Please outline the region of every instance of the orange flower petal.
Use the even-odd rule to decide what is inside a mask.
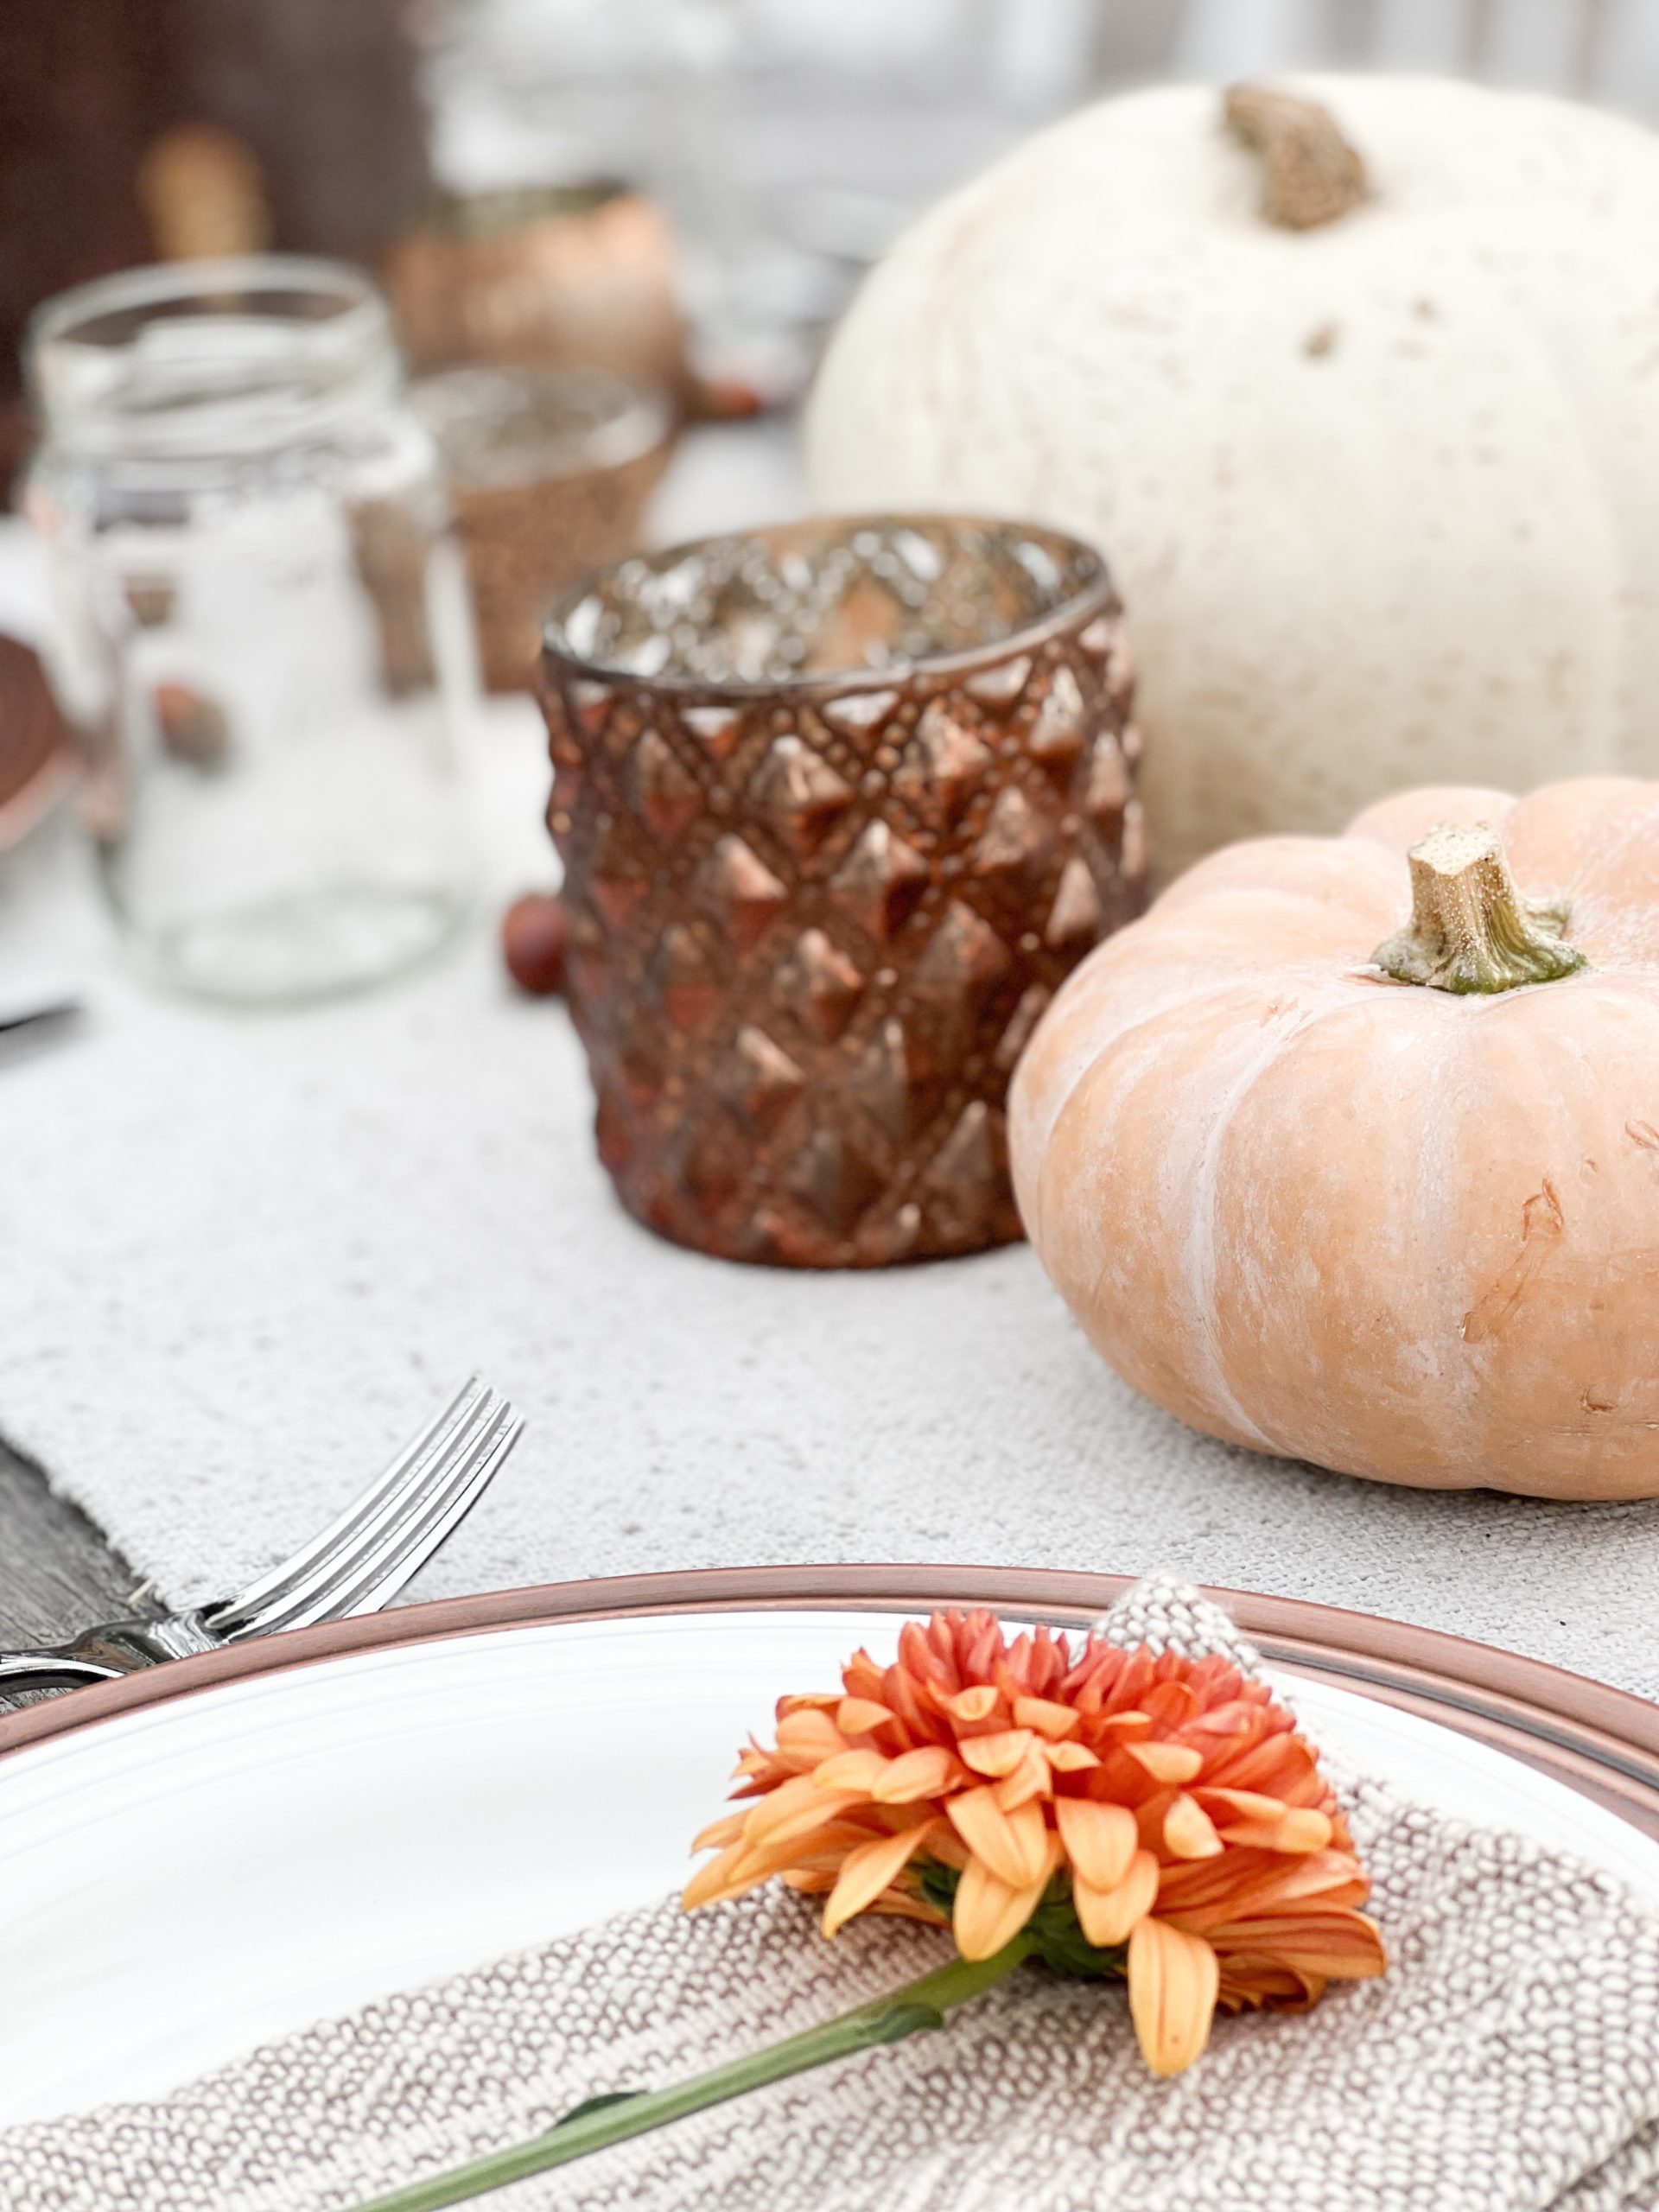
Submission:
[[[1029,1803],[1011,1813],[1002,1811],[991,1788],[983,1785],[947,1800],[944,1810],[969,1849],[1000,1882],[1016,1891],[1038,1879],[1045,1859],[1046,1828],[1040,1806]]]
[[[681,1894],[684,1910],[691,1910],[727,1893],[733,1877],[746,1854],[744,1846],[740,1842],[722,1851],[692,1876]]]
[[[1043,1698],[1022,1696],[1014,1700],[1014,1718],[1017,1727],[1031,1729],[1053,1743],[1075,1734],[1081,1723],[1081,1715],[1075,1707]]]
[[[808,1872],[836,1871],[849,1850],[867,1839],[864,1831],[849,1831],[842,1824],[831,1822],[805,1835],[779,1840],[760,1848],[747,1847],[728,1878],[728,1887],[736,1895],[790,1869]]]
[[[1034,1800],[1052,1796],[1052,1778],[1044,1745],[1034,1743],[1018,1768],[995,1785],[996,1800],[1001,1809],[1010,1813]]]
[[[872,1732],[893,1718],[891,1709],[884,1704],[866,1697],[849,1695],[842,1698],[836,1712],[836,1724],[845,1737]]]
[[[682,1896],[688,1909],[741,1895],[776,1875],[790,1872],[836,1872],[849,1850],[871,1839],[868,1830],[832,1819],[814,1831],[757,1848],[741,1841],[697,1872]]]
[[[1368,1917],[1351,1910],[1325,1914],[1271,1915],[1255,1921],[1229,1923],[1210,1939],[1223,1949],[1252,1953],[1295,1971],[1333,1980],[1370,1979],[1386,1971],[1386,1954],[1380,1932]]]
[[[1327,1848],[1332,1840],[1333,1827],[1330,1816],[1313,1808],[1283,1808],[1275,1820],[1239,1820],[1222,1827],[1218,1832],[1225,1843],[1294,1854],[1315,1853]]]
[[[951,1924],[957,1948],[963,1959],[973,1961],[991,1957],[1021,1931],[1040,1902],[1058,1856],[1058,1839],[1051,1839],[1052,1852],[1046,1852],[1039,1878],[1020,1885],[1009,1885],[1000,1879],[976,1857],[971,1857],[957,1886]]]
[[[1021,1727],[960,1740],[957,1747],[963,1761],[976,1772],[995,1779],[1007,1776],[1022,1764],[1036,1739],[1032,1729]]]
[[[1074,1874],[1072,1899],[1086,1940],[1092,1945],[1110,1949],[1124,1942],[1158,1899],[1159,1864],[1152,1853],[1137,1849],[1123,1878],[1113,1889],[1097,1889]]]
[[[1279,1824],[1274,1848],[1298,1854],[1308,1853],[1329,1847],[1334,1838],[1334,1824],[1331,1816],[1321,1808],[1303,1807],[1289,1808]]]
[[[1154,1677],[1153,1656],[1148,1649],[1143,1644],[1127,1656],[1111,1683],[1108,1700],[1110,1710],[1120,1712],[1138,1708],[1141,1698],[1151,1687]],[[1149,1726],[1151,1717],[1144,1715]]]
[[[1275,1821],[1287,1808],[1283,1800],[1258,1792],[1203,1785],[1192,1793],[1218,1823],[1223,1818],[1256,1821]]]
[[[778,1786],[748,1811],[745,1821],[744,1837],[752,1848],[782,1841],[820,1826],[837,1810],[867,1794],[864,1790],[838,1791],[820,1785],[817,1774],[795,1777]]]
[[[973,1961],[992,1957],[1026,1925],[1040,1898],[1040,1887],[1032,1884],[1018,1890],[1000,1881],[976,1859],[971,1859],[957,1885],[952,1914],[952,1930],[957,1947],[963,1960]]]
[[[1262,1715],[1260,1707],[1241,1698],[1218,1705],[1190,1718],[1182,1732],[1187,1739],[1198,1736],[1217,1738],[1224,1744],[1237,1746],[1254,1743],[1262,1733]]]
[[[868,1910],[873,1916],[906,1917],[938,1929],[949,1925],[948,1916],[925,1899],[899,1890],[889,1890],[878,1897]]]
[[[862,1911],[887,1890],[927,1839],[930,1825],[925,1823],[856,1847],[845,1858],[824,1910],[822,1930],[826,1938],[833,1937],[848,1919]]]
[[[1102,1764],[1096,1755],[1080,1744],[1068,1741],[1046,1745],[1045,1754],[1052,1768],[1057,1772],[1073,1773],[1096,1768]]]
[[[1198,1711],[1201,1701],[1192,1681],[1174,1679],[1166,1675],[1143,1696],[1141,1702],[1155,1723],[1166,1729],[1176,1730]],[[1160,1654],[1158,1664],[1160,1669],[1172,1654]]]
[[[817,1708],[806,1708],[788,1713],[777,1723],[776,1738],[778,1752],[795,1770],[805,1770],[847,1748],[844,1738],[827,1713]]]
[[[1309,1748],[1292,1735],[1276,1733],[1258,1743],[1248,1744],[1232,1753],[1222,1747],[1211,1778],[1216,1783],[1249,1790],[1263,1789],[1287,1802],[1319,1802],[1325,1789]],[[1313,1800],[1302,1793],[1313,1792]]]
[[[849,1852],[868,1841],[883,1840],[890,1834],[899,1832],[899,1824],[875,1823],[855,1818],[836,1818],[806,1837],[791,1840],[753,1856],[783,1863],[801,1871],[823,1871],[835,1875]]]
[[[747,1813],[741,1810],[717,1820],[705,1827],[693,1840],[690,1849],[692,1854],[711,1848],[725,1849],[739,1840],[742,1834],[747,1818]]]
[[[904,1754],[886,1764],[884,1770],[870,1786],[869,1794],[879,1803],[903,1803],[940,1795],[960,1777],[961,1767],[950,1751],[941,1745],[927,1745]]]
[[[1235,2012],[1248,2006],[1303,2012],[1318,2001],[1326,1985],[1322,1976],[1300,1974],[1275,1962],[1245,1955],[1220,1956],[1221,1973],[1218,2009]]]
[[[967,1847],[954,1828],[946,1821],[937,1822],[930,1847],[930,1855],[942,1864],[960,1872],[965,1869],[971,1855]]]
[[[1095,1725],[1096,1730],[1119,1738],[1137,1738],[1149,1734],[1152,1726],[1151,1716],[1137,1708],[1129,1708],[1102,1714]]]
[[[1192,1747],[1161,1742],[1125,1744],[1122,1747],[1127,1756],[1136,1762],[1156,1783],[1179,1786],[1194,1778],[1203,1768],[1203,1755]]]
[[[821,1790],[851,1791],[864,1795],[872,1795],[877,1779],[885,1772],[891,1763],[879,1751],[870,1747],[849,1749],[823,1761],[812,1772],[811,1782]]]
[[[988,1719],[996,1709],[999,1694],[994,1685],[979,1684],[943,1700],[944,1708],[953,1719],[966,1725],[977,1725]]]
[[[1112,1891],[1126,1878],[1135,1854],[1138,1832],[1134,1816],[1127,1808],[1083,1799],[1061,1797],[1056,1800],[1055,1809],[1059,1837],[1076,1874],[1096,1894]]]
[[[1045,1882],[1060,1861],[1061,1853],[1058,1840],[1047,1825],[1041,1803],[1029,1802],[1011,1810],[998,1807],[1014,1836],[1025,1868],[1027,1880]]]
[[[1128,1938],[1128,1980],[1129,2005],[1141,2052],[1150,2069],[1162,2077],[1179,2074],[1203,2051],[1209,2037],[1219,1986],[1219,1967],[1209,1943],[1152,1916],[1140,1920]]]
[[[1243,1919],[1255,1919],[1287,1910],[1329,1911],[1361,1904],[1369,1894],[1369,1882],[1352,1857],[1334,1851],[1284,1857],[1235,1847],[1220,1859],[1181,1864],[1164,1869],[1160,1910],[1176,1916],[1193,1932],[1208,1934],[1213,1927]]]
[[[1162,1837],[1165,1847],[1174,1857],[1186,1861],[1220,1857],[1225,1847],[1211,1819],[1193,1797],[1182,1792],[1175,1796],[1163,1817]]]

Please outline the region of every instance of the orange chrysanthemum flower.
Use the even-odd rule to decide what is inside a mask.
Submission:
[[[773,1746],[742,1752],[736,1796],[757,1801],[706,1828],[693,1847],[717,1849],[684,1891],[688,1908],[735,1897],[776,1875],[799,1891],[825,1894],[824,1935],[866,1910],[950,1924],[963,1959],[988,1960],[1023,1935],[1033,1953],[1065,1972],[1124,1974],[1140,2048],[1156,2073],[1178,2073],[1205,2048],[1215,2008],[1308,2006],[1331,1980],[1372,1977],[1385,1966],[1379,1931],[1357,1909],[1370,1891],[1336,1802],[1288,1713],[1226,1660],[1126,1650],[1090,1636],[1074,1656],[1065,1639],[1041,1628],[1007,1642],[995,1616],[978,1611],[903,1628],[897,1663],[884,1669],[862,1650],[843,1669],[843,1694],[782,1698]]]

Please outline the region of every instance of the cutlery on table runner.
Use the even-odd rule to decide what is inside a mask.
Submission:
[[[162,1662],[289,1629],[373,1611],[385,1605],[443,1543],[485,1490],[516,1443],[524,1422],[510,1402],[474,1377],[405,1448],[371,1487],[312,1541],[239,1592],[189,1611],[153,1619],[134,1618],[97,1625],[60,1647],[12,1652],[0,1650],[0,1693],[75,1686],[109,1680]]]

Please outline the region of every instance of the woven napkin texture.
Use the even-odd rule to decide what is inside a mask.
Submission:
[[[1456,1825],[1361,1778],[1344,1789],[1393,1962],[1383,1980],[1333,1989],[1311,2014],[1219,2019],[1208,2052],[1181,2078],[1160,2082],[1143,2070],[1119,1987],[1060,1982],[1031,1968],[952,2016],[948,2027],[773,2087],[500,2193],[501,2212],[1630,2212],[1659,2205],[1659,1923],[1611,1878],[1520,1838]],[[164,2101],[28,2126],[0,2137],[0,2207],[37,2212],[327,2212],[533,2133],[591,2094],[666,2084],[899,1986],[949,1955],[948,1938],[909,1923],[862,1920],[824,1947],[804,1900],[774,1890],[690,1917],[666,1902],[269,2046]],[[1225,1650],[1253,1665],[1229,1624],[1189,1590],[1162,1581],[1139,1586],[1108,1622],[1115,1640]]]

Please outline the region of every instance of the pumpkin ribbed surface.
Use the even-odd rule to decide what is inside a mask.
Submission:
[[[1275,838],[1240,843],[1198,863],[1137,923],[1095,952],[1057,997],[1016,1072],[1009,1124],[1016,1193],[1033,1245],[1098,1350],[1129,1382],[1194,1426],[1247,1446],[1399,1483],[1604,1497],[1659,1494],[1659,784],[1588,778],[1547,787],[1520,801],[1491,789],[1433,788],[1383,802],[1336,839]],[[1413,909],[1407,849],[1445,821],[1492,824],[1524,899],[1565,903],[1567,934],[1586,964],[1551,981],[1473,995],[1390,980],[1373,959]]]

